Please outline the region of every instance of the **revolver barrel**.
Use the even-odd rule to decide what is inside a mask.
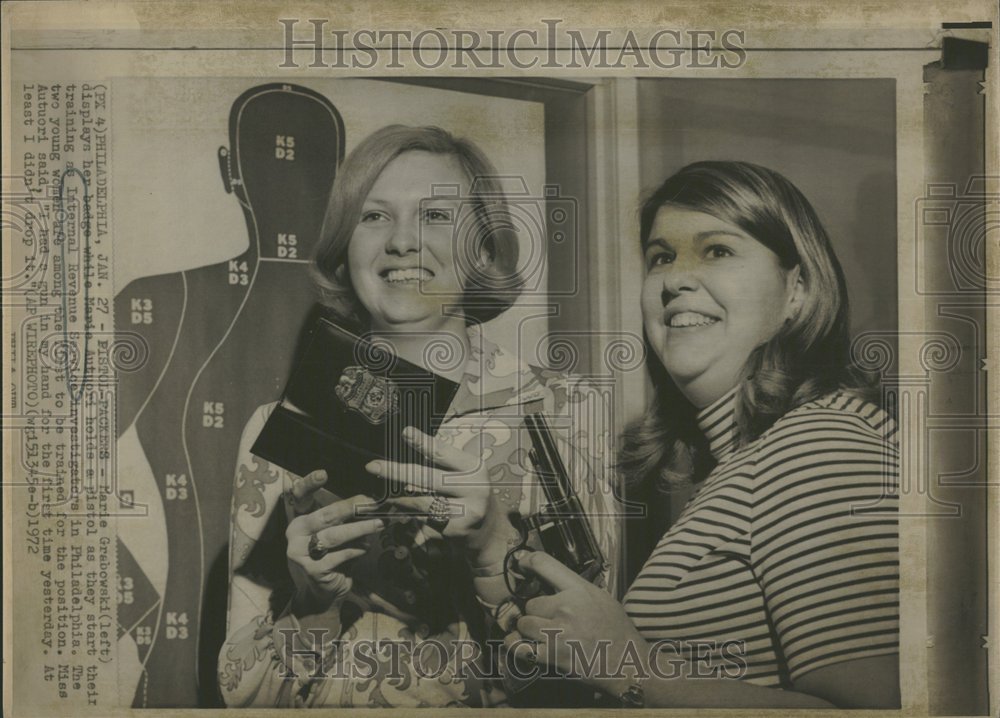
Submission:
[[[538,530],[545,550],[584,577],[592,579],[604,569],[605,561],[578,496],[575,491],[544,416],[538,412],[525,416],[525,423],[532,442],[531,458],[548,504],[532,522]]]

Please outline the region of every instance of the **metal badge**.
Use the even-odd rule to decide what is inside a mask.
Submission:
[[[375,425],[384,423],[388,414],[397,412],[399,408],[399,399],[398,390],[389,379],[373,374],[361,366],[349,366],[344,371],[335,389],[336,396],[349,408],[360,414],[370,423]]]

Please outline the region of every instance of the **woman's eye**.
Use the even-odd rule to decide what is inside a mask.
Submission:
[[[427,209],[424,213],[425,220],[431,223],[450,223],[452,218],[452,214],[450,210],[444,209]]]
[[[655,267],[665,265],[671,263],[673,260],[673,256],[671,253],[660,251],[661,252],[656,252],[650,255],[647,260],[647,266],[651,269]]]
[[[386,219],[385,214],[379,211],[373,210],[362,212],[360,221],[364,223],[368,223]]]
[[[727,247],[722,245],[714,245],[708,248],[709,257],[718,258],[729,257],[734,255],[733,251]]]

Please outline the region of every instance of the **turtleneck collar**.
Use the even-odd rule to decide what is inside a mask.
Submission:
[[[708,406],[699,411],[696,418],[698,426],[707,439],[711,453],[716,462],[720,463],[730,455],[736,447],[736,434],[735,408],[738,389],[738,385]]]

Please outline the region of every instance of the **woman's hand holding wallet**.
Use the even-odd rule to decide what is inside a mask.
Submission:
[[[436,497],[446,497],[447,519],[436,524],[443,536],[461,541],[473,566],[502,562],[511,536],[518,536],[504,509],[494,498],[487,467],[481,457],[458,449],[439,436],[427,435],[412,426],[403,430],[403,438],[433,462],[433,468],[421,465],[399,463],[382,460],[370,462],[365,468],[371,473],[389,478],[423,495],[392,497],[385,502],[410,512],[429,514]]]

